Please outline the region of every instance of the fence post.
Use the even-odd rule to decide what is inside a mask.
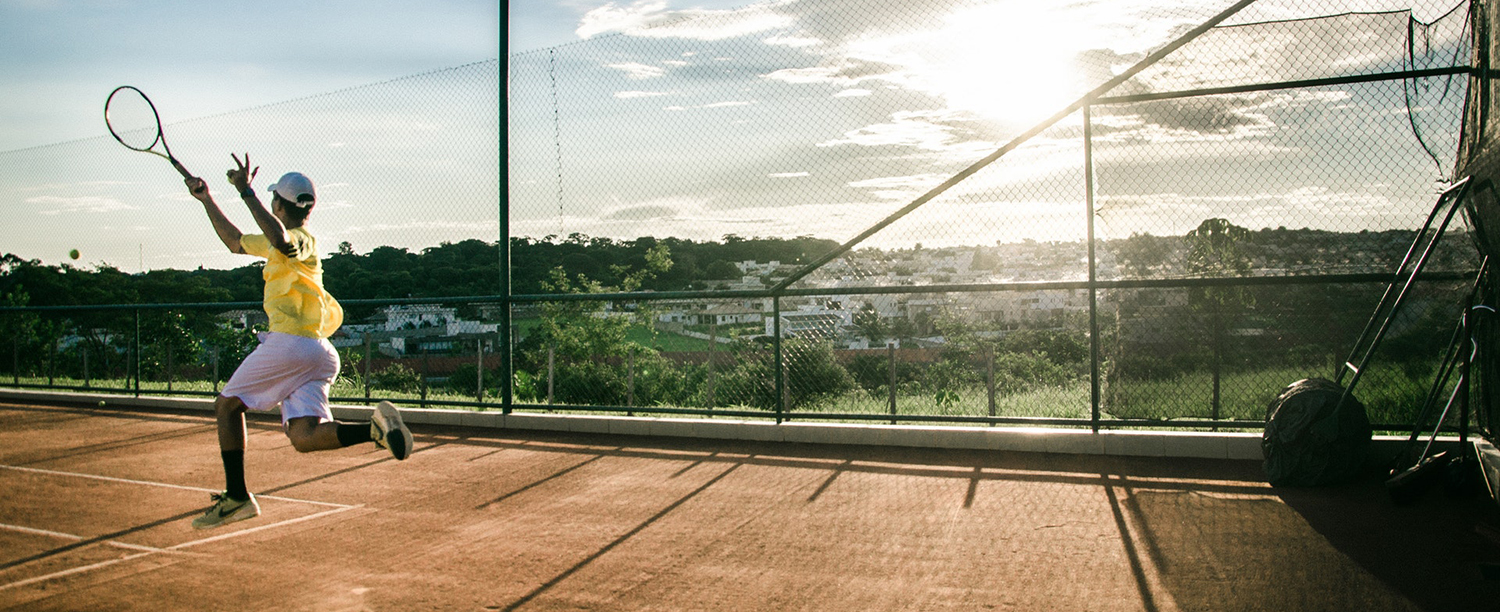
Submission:
[[[83,386],[86,388],[90,387],[90,376],[89,367],[88,350],[86,345],[81,345],[83,368]]]
[[[789,364],[783,360],[778,370],[778,374],[782,381],[780,389],[778,411],[778,422],[780,421],[781,413],[791,407],[789,372]]]
[[[60,340],[55,340],[49,344],[49,352],[47,360],[47,386],[51,388],[54,384],[54,369],[57,351],[57,345]]]
[[[707,408],[712,411],[715,405],[715,363],[717,340],[717,323],[711,323],[709,330],[709,339],[710,343],[708,351],[707,369],[706,392]]]
[[[627,407],[633,407],[635,399],[635,352],[632,350],[627,353]],[[627,411],[627,416],[633,416],[632,412]]]
[[[421,350],[420,402],[421,407],[426,408],[428,396],[428,377],[429,371],[428,350],[425,344]]]
[[[1099,356],[1099,330],[1097,314],[1098,297],[1095,222],[1095,197],[1094,170],[1092,156],[1092,134],[1091,105],[1085,104],[1082,108],[1086,203],[1087,243],[1090,338],[1091,430],[1095,433],[1099,433],[1101,412]]]
[[[997,410],[995,382],[995,358],[993,346],[986,351],[986,375],[988,395],[988,415],[993,418],[997,415]],[[994,420],[989,425],[994,426]]]
[[[372,345],[372,340],[370,335],[367,331],[364,338],[365,342],[365,347],[363,363],[363,378],[364,396],[366,404],[369,404],[371,400],[371,377]]]
[[[138,308],[134,310],[134,336],[133,340],[135,348],[134,355],[134,393],[135,397],[139,398],[141,389],[141,366],[142,362],[141,347],[140,316],[140,310]]]
[[[897,371],[895,349],[895,342],[887,342],[888,372],[888,387],[889,413],[893,417],[897,414],[897,395],[896,391],[897,381]],[[897,420],[893,418],[890,424],[894,425],[897,424]]]
[[[776,424],[783,423],[785,412],[788,407],[786,384],[787,373],[783,353],[782,341],[780,295],[772,297],[773,303],[773,329],[774,333],[773,340],[775,371],[774,386],[778,400],[776,407]]]
[[[481,333],[477,339],[477,377],[476,402],[483,403],[484,393],[484,337]]]

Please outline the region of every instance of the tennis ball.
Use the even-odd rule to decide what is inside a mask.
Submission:
[[[104,400],[102,400],[98,402],[98,406],[103,407],[107,404],[106,403]]]
[[[75,260],[79,259],[80,253],[77,249],[73,249],[69,251],[69,257]]]

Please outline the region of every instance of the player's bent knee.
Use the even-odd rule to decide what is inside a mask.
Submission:
[[[307,453],[322,449],[316,443],[314,435],[316,420],[298,419],[289,420],[285,428],[285,433],[295,450],[301,453]]]
[[[216,416],[220,418],[225,418],[234,416],[245,411],[247,407],[239,398],[231,396],[218,396],[215,400],[214,405]]]

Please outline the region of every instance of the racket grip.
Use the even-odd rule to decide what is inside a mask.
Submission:
[[[169,157],[168,159],[176,170],[185,178],[193,178],[192,174],[174,158]]]

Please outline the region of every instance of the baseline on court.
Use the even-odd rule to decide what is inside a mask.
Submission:
[[[155,556],[196,555],[191,548],[314,520],[363,507],[352,505],[271,495],[258,495],[257,499],[280,504],[310,506],[316,511],[269,523],[244,525],[237,529],[231,527],[214,534],[181,542],[152,545],[126,541],[121,538],[152,530],[154,536],[174,539],[178,530],[168,526],[182,524],[187,531],[186,523],[196,511],[181,519],[150,522],[94,536],[81,535],[67,531],[20,524],[0,518],[0,532],[68,543],[14,559],[0,558],[0,592],[73,576]],[[199,494],[218,492],[210,489],[167,483],[21,466],[0,465],[0,474],[23,474],[55,481],[81,480],[92,483],[130,487],[146,487]],[[121,556],[98,559],[91,557],[67,560],[64,555],[95,548],[113,548],[129,552]],[[79,522],[66,510],[58,508],[44,515],[50,522]],[[34,488],[43,489],[50,483],[37,482]],[[45,562],[50,562],[54,567],[36,569]],[[91,524],[87,517],[82,517],[82,523]],[[46,499],[39,494],[35,499]]]

